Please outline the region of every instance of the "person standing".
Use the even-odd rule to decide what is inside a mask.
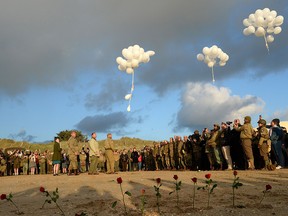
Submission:
[[[271,122],[271,128],[269,132],[271,141],[271,145],[274,153],[276,156],[277,165],[276,169],[280,169],[284,167],[285,166],[284,157],[282,151],[282,141],[284,134],[283,136],[283,131],[280,126],[280,120],[278,119],[273,119]]]
[[[69,165],[68,171],[68,175],[72,175],[72,173],[73,171],[75,175],[78,175],[78,167],[77,156],[79,155],[79,151],[78,142],[76,138],[77,134],[76,135],[76,131],[72,131],[71,133],[71,137],[69,139],[67,143],[68,145],[68,152],[70,164]]]
[[[53,166],[53,176],[58,176],[59,168],[60,168],[61,158],[61,153],[62,149],[60,147],[60,139],[59,137],[55,137],[54,140],[54,144],[52,160]]]
[[[219,139],[219,141],[223,155],[224,159],[225,159],[228,166],[228,170],[232,170],[233,169],[233,165],[231,156],[230,145],[230,127],[227,126],[227,123],[223,122],[221,124],[221,129]]]
[[[269,162],[268,148],[271,143],[269,139],[269,133],[266,127],[266,121],[263,119],[261,119],[257,122],[259,127],[258,128],[257,134],[258,142],[258,146],[260,154],[264,161],[265,165],[264,169],[267,170],[270,163]]]
[[[114,148],[114,143],[112,139],[112,134],[110,133],[107,134],[107,140],[106,138],[104,146],[105,150],[105,154],[107,162],[106,164],[107,168],[107,172],[105,173],[109,174],[113,174],[115,173],[114,168],[114,154],[113,156]]]
[[[240,131],[240,137],[242,146],[245,154],[248,161],[248,169],[253,170],[255,169],[254,163],[254,159],[252,147],[252,140],[254,132],[253,128],[251,124],[251,118],[250,116],[246,116],[244,119],[244,123],[241,127],[239,124],[241,123],[238,121],[236,123],[235,121],[233,126],[236,131]]]
[[[97,168],[98,166],[98,160],[100,156],[99,147],[99,145],[96,139],[97,137],[96,131],[91,134],[91,138],[88,143],[89,147],[89,153],[90,165],[88,175],[99,175]]]
[[[138,166],[138,158],[139,156],[137,151],[135,147],[134,146],[133,151],[131,154],[132,164],[132,171],[136,171]]]

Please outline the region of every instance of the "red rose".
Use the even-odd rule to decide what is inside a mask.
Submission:
[[[6,194],[1,194],[0,199],[3,200],[7,198]]]
[[[197,183],[197,178],[195,177],[191,179],[193,181],[191,182]]]
[[[211,178],[211,174],[206,174],[205,177],[206,179],[210,179]]]
[[[172,177],[176,180],[178,180],[178,176],[176,175],[175,175]]]
[[[161,183],[161,179],[159,178],[156,179],[157,184],[160,184]]]
[[[235,170],[234,169],[233,175],[236,176],[237,176],[238,172]]]
[[[142,195],[146,194],[145,193],[145,189],[142,189],[141,192]]]
[[[266,184],[266,191],[273,189],[272,188],[272,186],[268,184],[267,186]]]
[[[117,183],[120,184],[122,183],[122,178],[120,177],[117,178]]]
[[[41,193],[45,192],[45,188],[44,187],[40,187],[40,192],[43,192]]]

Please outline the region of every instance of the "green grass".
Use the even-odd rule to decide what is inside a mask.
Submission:
[[[26,142],[16,141],[9,139],[0,139],[0,148],[5,150],[6,148],[17,147],[21,147],[31,151],[40,150],[40,152],[44,152],[46,150],[53,151],[53,142],[47,143],[48,144],[30,143]],[[153,141],[146,140],[142,140],[137,138],[122,137],[122,138],[118,140],[114,140],[115,149],[121,150],[125,148],[125,149],[129,149],[135,147],[137,148],[135,149],[143,149],[144,146],[151,146],[153,145]],[[62,149],[68,150],[67,149],[67,141],[62,141],[60,144]],[[104,144],[105,140],[98,141],[101,150],[104,150]],[[78,146],[84,146],[85,144],[84,142],[80,142]]]

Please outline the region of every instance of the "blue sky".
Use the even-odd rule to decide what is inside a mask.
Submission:
[[[0,121],[0,138],[11,138],[39,142],[53,139],[57,132],[68,129],[77,129],[88,135],[93,131],[98,132],[98,139],[104,139],[107,132],[112,132],[115,138],[126,136],[152,140],[162,140],[174,135],[189,135],[196,129],[209,128],[214,124],[250,115],[255,127],[259,113],[268,121],[275,117],[288,121],[287,80],[288,76],[287,57],[288,40],[287,19],[284,20],[281,33],[275,36],[275,41],[270,44],[270,54],[267,53],[264,40],[253,35],[245,36],[242,32],[244,28],[242,21],[257,9],[269,8],[288,19],[288,5],[286,0],[230,0],[185,0],[131,1],[127,0],[85,1],[38,1],[34,0],[18,1],[5,0],[0,2]],[[124,99],[125,94],[129,93],[131,76],[119,71],[115,59],[121,55],[122,49],[137,43],[146,50],[154,50],[155,54],[148,63],[140,65],[135,71],[135,89],[131,106],[131,113],[126,111],[127,103]],[[197,61],[196,56],[206,46],[210,47],[215,44],[231,57],[225,67],[215,67],[216,82],[212,84],[211,71],[203,62]]]

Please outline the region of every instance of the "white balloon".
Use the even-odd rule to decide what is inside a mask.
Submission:
[[[208,61],[208,67],[212,68],[214,66],[214,62],[210,61],[209,63]]]
[[[261,9],[257,9],[255,12],[255,16],[258,17],[263,17],[263,11]]]
[[[274,18],[276,18],[277,14],[278,13],[274,10],[273,9],[270,13],[270,17],[271,16]]]
[[[274,27],[271,27],[267,28],[266,32],[269,34],[274,33]]]
[[[218,54],[218,48],[215,44],[214,47],[213,45],[211,51],[212,55],[216,57]]]
[[[268,43],[272,43],[274,40],[274,36],[272,35],[268,35],[267,38],[266,38]]]
[[[126,73],[129,74],[135,73],[134,72],[133,68],[130,68],[130,67],[126,69]]]
[[[255,19],[255,14],[250,14],[249,17],[249,22],[251,23],[255,22],[256,18]]]
[[[128,49],[124,48],[122,51],[122,55],[127,59],[127,57]]]
[[[243,31],[243,33],[246,37],[247,36],[251,34],[248,29],[249,28],[245,28]]]
[[[126,57],[128,60],[132,60],[133,58],[133,53],[132,52],[128,50],[127,54],[125,55],[128,57]]]
[[[136,44],[136,45],[133,46],[133,50],[140,50],[140,46]]]
[[[198,54],[197,57],[198,62],[199,61],[203,61],[204,59],[204,55],[202,54]]]
[[[278,26],[282,25],[284,21],[284,17],[280,15],[281,16],[277,16],[274,21],[275,25]]]
[[[220,61],[219,64],[219,66],[225,66],[226,64],[226,62],[224,62]]]
[[[204,47],[202,51],[204,55],[209,55],[210,51],[210,48],[206,47]]]
[[[246,18],[246,19],[243,20],[243,25],[247,27],[251,25],[251,24],[250,20]]]
[[[140,48],[139,50],[141,55],[142,54],[145,52],[143,48]]]
[[[130,112],[131,110],[130,103],[127,108],[127,111]]]
[[[132,64],[131,60],[129,60],[126,62],[126,66],[127,68],[131,68],[132,66]]]
[[[255,32],[255,27],[253,26],[249,26],[247,29],[248,33],[250,34],[254,34]]]
[[[122,61],[122,57],[117,57],[116,60],[117,63],[120,64],[121,64]]]
[[[279,27],[275,27],[274,32],[274,34],[277,34],[281,33],[282,29],[282,28],[278,26]]]
[[[146,63],[149,62],[150,59],[148,54],[145,52],[142,56],[142,62]]]
[[[262,27],[258,27],[255,33],[256,36],[259,37],[266,35],[265,34],[265,29]]]
[[[272,22],[274,18],[270,15],[269,14],[266,18],[266,20],[268,23]]]
[[[262,26],[263,26],[264,22],[264,17],[260,16],[259,16],[256,21],[256,23],[259,27]]]
[[[155,54],[155,52],[150,50],[150,51],[145,52],[150,56],[154,56]]]
[[[139,67],[139,61],[136,59],[132,59],[131,64],[132,67],[135,68]]]
[[[123,65],[118,65],[118,69],[121,71],[125,71],[126,69],[126,67],[121,66]]]
[[[130,100],[130,99],[132,96],[132,94],[126,94],[125,96],[125,100]]]
[[[138,50],[134,50],[133,53],[133,58],[138,59],[140,55],[140,51]]]
[[[270,14],[270,9],[268,8],[264,8],[263,11],[263,15],[264,17],[268,17]]]

